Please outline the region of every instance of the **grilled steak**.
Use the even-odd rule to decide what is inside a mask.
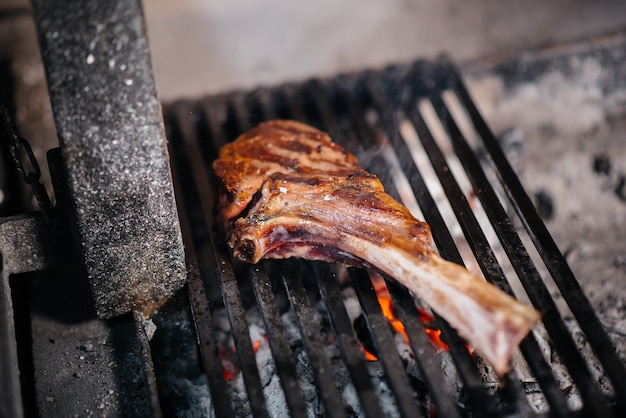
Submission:
[[[228,243],[235,258],[254,264],[263,258],[299,257],[377,269],[391,276],[441,315],[502,375],[509,369],[509,360],[513,351],[539,318],[539,314],[460,266],[442,259],[431,247],[431,236],[428,224],[415,219],[406,208],[389,196],[378,179],[359,167],[355,156],[332,142],[327,134],[298,122],[278,120],[261,124],[222,148],[219,159],[214,162],[214,170],[222,181],[224,192],[220,200],[220,219],[230,237]]]

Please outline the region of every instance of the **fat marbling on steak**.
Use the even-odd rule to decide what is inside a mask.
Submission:
[[[378,178],[360,167],[355,156],[331,141],[327,134],[307,125],[295,121],[276,120],[263,123],[223,147],[213,167],[224,188],[219,204],[220,222],[229,236],[228,244],[236,258],[253,264],[264,258],[279,258],[297,257],[378,269],[392,277],[440,314],[502,375],[509,369],[509,360],[513,351],[539,319],[539,313],[516,300],[484,280],[471,274],[463,267],[443,259],[432,249],[429,225],[414,218],[407,209],[387,194]]]

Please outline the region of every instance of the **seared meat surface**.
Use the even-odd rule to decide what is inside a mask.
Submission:
[[[220,201],[220,220],[230,235],[228,243],[235,257],[245,262],[255,263],[264,258],[298,257],[377,269],[391,276],[441,315],[502,375],[508,370],[510,355],[539,319],[539,314],[460,266],[442,259],[431,247],[430,226],[413,217],[407,209],[388,195],[379,180],[359,167],[355,156],[332,142],[327,134],[299,122],[278,120],[264,123],[242,135],[233,142],[223,147],[213,166],[225,189]]]
[[[332,175],[340,177],[346,177],[352,174],[368,175],[359,165],[356,157],[331,141],[328,135],[310,126],[293,121],[280,120],[267,122],[244,134],[235,141],[223,147],[217,160],[213,164],[214,171],[222,181],[227,193],[220,204],[220,217],[226,223],[241,214],[269,176],[275,173],[295,173],[309,177]]]

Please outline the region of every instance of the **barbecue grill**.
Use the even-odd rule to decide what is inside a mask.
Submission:
[[[94,206],[90,193],[82,193],[80,186],[101,175],[72,144],[71,138],[61,138],[62,148],[48,153],[55,188],[56,206],[35,214],[4,219],[0,225],[3,270],[0,306],[0,416],[271,416],[617,416],[626,414],[626,371],[601,324],[495,138],[478,111],[454,65],[445,58],[294,83],[166,104],[162,113],[170,152],[158,152],[159,124],[150,73],[140,10],[131,6],[131,20],[122,12],[115,18],[120,25],[98,26],[98,19],[111,19],[89,1],[95,21],[80,27],[81,36],[65,45],[55,43],[70,32],[69,27],[87,16],[61,5],[35,1],[53,106],[60,135],[87,127],[69,116],[60,126],[70,95],[61,81],[85,64],[104,73],[110,61],[98,66],[97,53],[59,64],[65,48],[86,52],[94,27],[105,37],[127,26],[141,48],[125,50],[109,59],[136,58],[134,78],[107,72],[103,89],[82,101],[85,115],[93,112],[93,99],[115,107],[129,100],[147,104],[129,120],[107,120],[114,135],[120,125],[157,126],[154,131],[140,132],[123,147],[100,147],[103,136],[87,136],[83,145],[120,160],[94,186],[115,194],[124,204]],[[301,260],[266,261],[254,266],[234,262],[213,223],[218,189],[210,166],[221,146],[262,121],[277,118],[296,119],[328,132],[334,141],[356,154],[364,168],[378,176],[389,193],[430,224],[436,247],[443,257],[477,270],[487,280],[542,312],[542,323],[521,344],[511,371],[500,379],[440,317],[389,278],[370,271]],[[173,276],[140,280],[165,280],[167,290],[155,286],[156,313],[150,317],[120,273],[136,277],[136,270],[157,268],[142,258],[157,255]],[[138,202],[119,194],[121,186],[145,179],[143,169],[160,178],[156,187]],[[392,329],[379,301],[385,290],[393,302],[393,313],[403,325],[406,338]],[[106,243],[128,249],[129,266],[108,263]],[[122,220],[118,228],[142,233],[117,234],[114,241],[102,241],[103,223]],[[177,220],[163,232],[160,221],[177,215],[183,242],[178,242]],[[118,76],[130,91],[122,100],[115,96]],[[429,333],[440,333],[445,348],[434,349]],[[569,313],[557,306],[556,297],[565,299]],[[178,214],[168,203],[174,190]],[[152,155],[154,164],[137,162]],[[172,178],[162,171],[171,164]],[[179,265],[184,243],[184,266]],[[159,213],[145,212],[146,205]]]

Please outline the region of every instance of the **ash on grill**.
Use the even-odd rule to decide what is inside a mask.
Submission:
[[[277,373],[261,313],[254,305],[246,311],[246,319],[254,349],[268,412],[272,416],[281,416],[288,408]],[[171,363],[162,377],[161,387],[167,389],[166,398],[184,398],[186,402],[174,401],[166,403],[172,406],[171,415],[182,416],[215,416],[214,408],[205,374],[178,374]],[[297,382],[306,402],[306,413],[307,417],[326,416],[322,402],[317,394],[313,375],[296,314],[287,301],[277,302],[285,311],[280,315],[296,367]],[[242,375],[237,366],[236,349],[226,311],[219,307],[213,314],[213,324],[216,334],[222,363],[233,410],[237,416],[250,416],[251,412]],[[347,412],[355,416],[363,416],[363,411],[345,365],[342,360],[336,337],[333,332],[324,303],[318,299],[315,303],[314,322],[320,333],[326,353],[331,360],[334,379]],[[190,356],[189,348],[193,346],[193,321],[190,315],[175,314],[167,311],[156,316],[161,333],[175,333],[166,341],[157,342],[159,348],[157,358],[166,353],[172,357],[169,361],[179,362],[183,359],[194,359],[192,370],[199,366],[197,355]],[[436,413],[436,407],[431,401],[408,341],[399,333],[394,333],[395,347],[402,359],[416,397],[428,417]],[[457,406],[466,413],[468,399],[451,355],[447,349],[437,350],[435,357],[445,379],[446,388]],[[401,416],[395,405],[393,393],[385,380],[383,365],[370,353],[367,369],[385,417]],[[341,291],[343,303],[364,349],[371,348],[371,337],[363,320],[363,313],[354,289],[349,283],[345,283]],[[574,410],[582,406],[580,396],[571,382],[566,370],[556,356],[550,361],[561,390],[566,396],[568,406]],[[528,371],[526,376],[520,375],[522,385],[530,403],[536,412],[547,412],[549,407],[535,378]],[[500,385],[500,381],[490,368],[477,357],[483,383],[490,393],[495,393]],[[571,319],[566,322],[588,362],[594,362],[594,356],[584,337]],[[613,389],[606,383],[606,377],[599,367],[593,367],[594,378],[605,394],[613,396]],[[552,357],[547,336],[539,339],[543,354],[548,358]],[[168,353],[173,346],[180,346],[182,341],[185,352]],[[345,280],[346,270],[339,268],[339,275]],[[524,364],[517,364],[516,369],[524,368]]]
[[[246,319],[253,344],[268,412],[272,416],[281,416],[288,408],[279,380],[261,314],[254,306],[246,311]],[[286,300],[278,304],[286,310],[280,315],[296,367],[297,382],[306,402],[306,415],[310,417],[325,416],[323,403],[317,394],[312,368],[300,330],[296,313]],[[351,415],[360,416],[364,414],[355,389],[345,365],[342,360],[336,336],[333,332],[324,303],[318,299],[315,305],[313,322],[319,330],[324,349],[331,362],[333,375],[347,412]],[[245,391],[243,377],[237,368],[236,349],[226,312],[221,307],[212,314],[224,372],[235,413],[240,416],[249,416],[251,412]],[[172,412],[179,416],[215,416],[206,375],[184,378],[169,373],[161,384],[175,394],[186,398],[187,403],[178,405],[180,409]],[[412,386],[424,410],[435,410],[430,400],[412,352],[404,336],[396,333],[393,340],[411,378]],[[383,367],[373,354],[368,354],[372,360],[367,363],[367,369],[385,417],[400,416],[395,404],[393,394],[385,380]],[[346,283],[341,291],[343,302],[358,334],[363,334],[363,345],[371,346],[371,340],[363,320],[363,313],[353,287]],[[453,361],[447,351],[443,350],[436,355],[438,363],[447,373],[449,389],[461,407],[463,401],[462,386],[454,367]],[[162,315],[156,315],[161,327],[171,331],[177,328],[189,331],[193,326],[190,316],[173,322]],[[347,271],[340,268],[339,274],[345,278]]]
[[[331,79],[210,97],[198,102],[178,102],[165,109],[187,251],[199,262],[198,274],[189,278],[191,309],[201,348],[200,354],[207,378],[194,375],[174,383],[178,396],[195,394],[193,405],[218,414],[241,413],[261,416],[287,410],[294,416],[328,415],[405,416],[543,415],[570,416],[573,412],[609,414],[623,410],[619,394],[624,393],[624,368],[602,328],[498,144],[477,111],[453,67],[444,61],[341,76]],[[350,268],[349,279],[337,280],[339,267],[299,261],[277,261],[252,267],[233,265],[221,238],[213,230],[216,188],[210,166],[220,146],[265,119],[295,118],[327,131],[336,142],[355,153],[364,167],[378,176],[390,193],[431,225],[436,246],[444,257],[463,264],[497,285],[534,305],[544,314],[543,323],[521,345],[513,360],[513,371],[499,381],[488,365],[470,351],[456,333],[434,313],[435,323],[450,351],[435,352],[427,336],[418,309],[420,302],[393,284],[388,284],[398,315],[406,327],[408,340],[393,332],[381,309],[368,273]],[[572,314],[560,313],[545,283],[548,278],[555,281]]]

